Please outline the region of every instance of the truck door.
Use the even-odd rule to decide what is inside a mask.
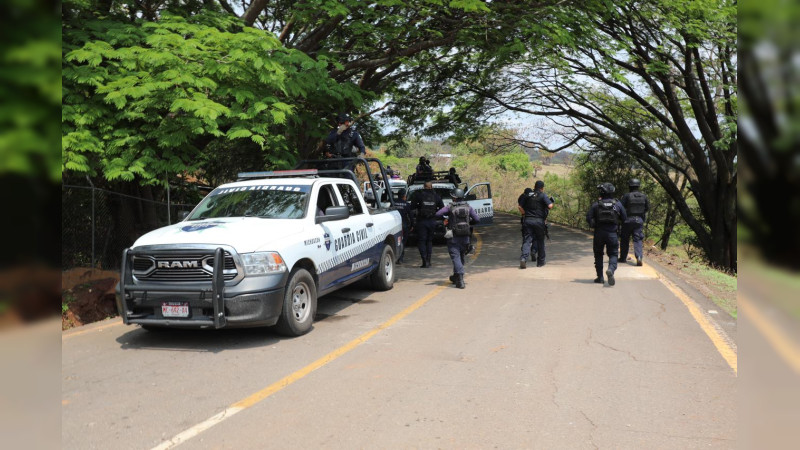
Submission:
[[[479,183],[472,186],[466,193],[465,199],[476,212],[481,219],[479,224],[475,226],[480,226],[489,225],[493,223],[494,214],[493,209],[493,203],[490,183]]]
[[[341,263],[337,243],[342,241],[342,224],[348,222],[345,220],[324,222],[315,225],[315,234],[306,241],[307,245],[317,244],[317,253],[315,257],[319,272],[319,291],[323,290],[335,283],[338,277],[337,273]],[[342,202],[335,192],[333,184],[326,184],[319,187],[316,199],[311,200],[315,202],[312,210],[317,215],[322,215],[329,206],[343,206]]]
[[[350,217],[340,228],[342,236],[340,241],[336,243],[338,252],[337,257],[340,263],[337,273],[337,282],[342,282],[371,269],[377,262],[378,257],[375,253],[373,241],[376,233],[374,220],[367,210],[356,190],[349,183],[337,183],[337,189],[345,204],[350,210]]]

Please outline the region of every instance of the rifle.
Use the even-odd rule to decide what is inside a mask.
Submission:
[[[548,241],[551,240],[549,232],[550,227],[550,223],[546,221],[545,225],[545,229],[544,234]]]

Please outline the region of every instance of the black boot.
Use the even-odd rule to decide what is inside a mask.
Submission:
[[[637,257],[636,260],[636,266],[642,267],[641,266],[643,265],[642,258]]]
[[[428,257],[425,261],[426,267],[428,268],[432,267],[430,257]]]
[[[425,268],[429,267],[427,260],[423,257],[422,258],[422,263],[420,267],[421,268]]]
[[[610,286],[614,286],[615,285],[614,272],[609,269],[609,270],[606,271],[606,274],[608,278],[608,283]]]
[[[453,273],[449,278],[450,282],[454,284],[456,283],[457,279],[457,274]]]
[[[594,279],[594,283],[602,284],[604,283],[604,279],[602,275],[603,274],[598,274],[597,278]]]
[[[464,289],[465,288],[464,275],[465,274],[456,274],[456,287],[460,289]]]

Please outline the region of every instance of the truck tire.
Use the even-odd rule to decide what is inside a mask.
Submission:
[[[301,268],[297,268],[292,271],[287,282],[281,314],[275,328],[278,333],[291,337],[303,335],[311,330],[317,307],[317,295],[316,286],[313,278],[307,270]]]
[[[377,267],[371,276],[371,282],[373,289],[383,291],[392,289],[394,281],[394,262],[395,264],[394,252],[392,248],[389,244],[385,244]]]

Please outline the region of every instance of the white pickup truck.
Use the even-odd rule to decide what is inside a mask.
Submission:
[[[359,280],[369,278],[374,289],[387,290],[393,287],[395,258],[402,253],[402,226],[400,214],[389,204],[370,209],[359,192],[354,166],[346,162],[343,169],[316,169],[240,174],[239,181],[219,186],[197,205],[183,221],[145,234],[124,251],[117,306],[125,324],[139,324],[148,329],[168,327],[213,328],[275,325],[278,332],[291,336],[302,335],[311,329],[319,297]],[[352,163],[365,162],[357,157]]]

